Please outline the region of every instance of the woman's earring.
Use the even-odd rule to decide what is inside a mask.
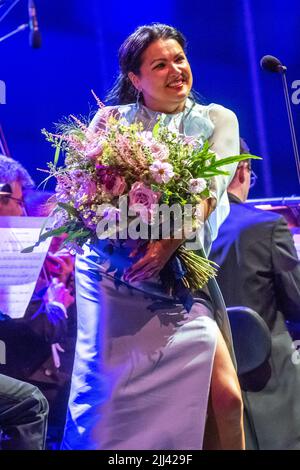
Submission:
[[[138,88],[136,98],[136,105],[138,106],[139,105],[139,101],[141,93],[141,92]]]

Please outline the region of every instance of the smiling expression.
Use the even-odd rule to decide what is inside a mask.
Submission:
[[[145,105],[152,110],[167,113],[177,113],[184,109],[186,99],[190,93],[193,79],[190,65],[180,44],[175,39],[159,39],[149,45],[143,54],[141,67],[138,76],[131,72],[128,75],[133,84],[143,95]]]

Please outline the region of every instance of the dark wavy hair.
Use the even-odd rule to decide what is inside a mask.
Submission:
[[[120,73],[113,87],[107,95],[106,100],[113,104],[126,104],[135,102],[137,98],[137,91],[128,77],[128,73],[132,71],[135,75],[139,75],[143,57],[143,54],[150,44],[160,39],[174,39],[179,43],[184,51],[186,50],[186,39],[177,29],[171,26],[159,23],[154,23],[149,25],[140,26],[124,41],[119,50],[119,61]]]

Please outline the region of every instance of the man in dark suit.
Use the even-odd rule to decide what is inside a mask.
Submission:
[[[250,419],[246,421],[246,444],[248,449],[300,449],[300,365],[293,358],[294,346],[286,326],[285,320],[300,322],[300,266],[292,237],[284,218],[276,213],[259,210],[245,204],[249,192],[251,177],[251,159],[239,164],[234,178],[228,188],[231,211],[228,217],[220,228],[218,236],[213,245],[210,256],[220,267],[217,279],[227,306],[244,306],[252,308],[265,320],[271,332],[272,340],[272,350],[270,360],[272,374],[265,387],[260,392],[244,392],[246,416]]]

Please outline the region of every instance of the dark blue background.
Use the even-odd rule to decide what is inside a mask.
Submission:
[[[38,184],[45,176],[35,168],[46,168],[46,162],[53,158],[53,150],[40,133],[42,127],[53,130],[53,124],[67,114],[86,115],[96,106],[89,90],[94,89],[100,98],[104,98],[117,73],[117,50],[123,40],[136,26],[154,21],[165,22],[178,27],[188,38],[188,53],[193,70],[195,87],[201,94],[205,103],[216,102],[231,108],[238,116],[242,135],[247,140],[252,152],[263,156],[264,160],[255,164],[255,170],[260,178],[250,197],[285,196],[300,194],[293,154],[280,76],[261,71],[259,64],[260,58],[267,53],[277,56],[288,66],[288,79],[290,94],[292,94],[291,83],[296,79],[300,80],[300,0],[194,0],[108,1],[94,0],[36,0],[39,21],[43,42],[42,49],[32,50],[28,44],[28,32],[22,32],[0,44],[0,79],[5,81],[7,89],[7,105],[0,105],[0,120],[12,156],[22,162],[30,171]],[[27,0],[22,0],[0,25],[0,36],[27,21]],[[291,105],[298,134],[300,129],[300,106]],[[0,15],[6,8],[0,7]]]

